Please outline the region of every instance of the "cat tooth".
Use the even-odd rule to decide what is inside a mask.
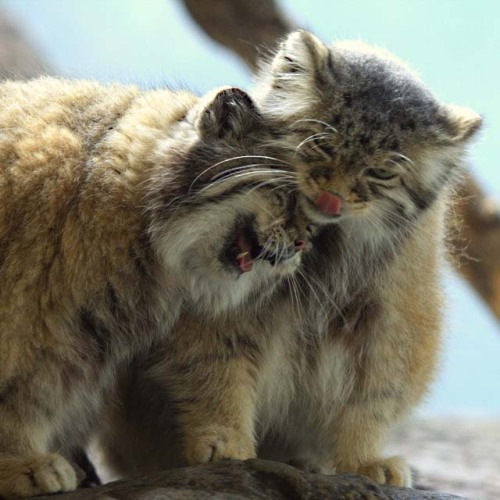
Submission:
[[[237,259],[241,259],[247,256],[248,254],[249,256],[249,252],[247,251],[241,253],[236,256]]]

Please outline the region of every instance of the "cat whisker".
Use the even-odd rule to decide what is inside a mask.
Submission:
[[[394,213],[387,209],[384,213],[385,220],[390,223],[392,230],[401,232],[405,227],[409,227],[413,229],[419,228],[421,230],[425,231],[425,228],[418,224],[414,221],[409,218],[396,213]]]
[[[325,129],[328,129],[334,132],[334,133],[338,133],[338,130],[336,129],[331,125],[326,122],[321,120],[308,118],[309,119],[301,119],[297,120],[290,125],[289,128],[293,128],[295,124],[303,122],[316,123],[320,124],[325,126]]]
[[[255,191],[267,186],[272,185],[276,186],[272,189],[266,191],[267,196],[276,190],[287,188],[287,192],[291,192],[291,186],[295,186],[295,183],[293,179],[278,179],[272,178],[267,180],[261,181],[255,181],[247,185],[249,189],[245,191],[244,196],[248,196],[252,195]]]
[[[251,195],[254,192],[259,189],[268,185],[271,185],[276,184],[277,179],[271,179],[269,180],[260,182],[245,193],[245,196]],[[288,185],[294,185],[294,183],[293,182],[289,180],[285,180],[283,183],[281,179],[280,180],[280,184],[275,187],[268,192],[267,194],[269,194],[273,192],[278,189],[281,189]]]
[[[264,163],[251,163],[253,164],[244,165],[231,168],[218,173],[209,179],[212,181],[217,180],[224,177],[229,176],[234,173],[238,173],[246,170],[250,170],[257,166],[273,167],[280,166],[272,164]],[[276,169],[277,171],[282,172],[289,172],[284,170]]]
[[[294,150],[299,151],[301,147],[310,142],[313,141],[320,139],[324,139],[328,137],[331,137],[331,134],[325,133],[318,133],[310,136],[305,139],[301,142],[299,144],[296,148],[297,149]]]
[[[197,192],[197,194],[201,194],[206,192],[206,191],[225,184],[232,182],[236,183],[241,180],[245,180],[257,176],[265,177],[266,175],[273,176],[275,181],[279,179],[281,174],[280,173],[276,179],[276,171],[271,169],[256,169],[248,172],[238,173],[218,180],[207,185]],[[290,180],[295,180],[295,177],[290,177]]]
[[[413,166],[415,165],[415,162],[407,156],[399,152],[395,151],[390,151],[390,153],[392,156],[400,159],[403,160],[403,161],[399,163],[401,166],[401,163],[408,163]]]
[[[287,189],[287,194],[289,195],[294,192],[298,190],[298,188],[295,181],[285,179],[281,180],[280,178],[281,183],[269,191],[269,195],[275,191],[284,187],[288,188]]]
[[[313,281],[317,286],[323,295],[323,299],[324,303],[330,304],[336,311],[339,317],[346,323],[346,320],[343,314],[338,305],[333,297],[331,297],[331,292],[325,284],[319,277],[312,273],[309,272],[308,279]]]
[[[294,165],[284,160],[277,158],[269,156],[261,155],[242,155],[225,159],[214,164],[208,167],[195,177],[187,191],[191,191],[195,183],[210,170],[217,167],[233,161],[247,159],[253,159],[268,160],[288,165],[293,167]]]
[[[296,272],[301,278],[302,282],[307,285],[312,295],[312,297],[317,303],[322,312],[324,317],[327,318],[329,311],[326,304],[331,303],[332,306],[336,307],[332,300],[331,302],[329,295],[325,292],[324,285],[318,286],[319,291],[323,292],[325,301],[321,299],[312,283],[310,281],[309,277],[304,273],[302,269],[298,269]],[[337,312],[340,314],[340,311]]]
[[[287,254],[287,246],[285,242],[286,241],[282,241],[280,245],[278,247],[278,261],[280,262],[284,260]]]
[[[247,168],[242,169],[232,172],[227,175],[223,175],[215,179],[215,182],[223,181],[229,179],[237,177],[240,175],[245,175],[251,173],[272,173],[275,177],[279,177],[283,176],[295,179],[297,177],[295,174],[285,170],[277,169],[272,165],[260,164],[251,164],[246,166]],[[262,165],[262,167],[258,166]]]
[[[266,171],[271,168],[273,172],[275,172],[277,176],[281,176],[281,175],[295,178],[298,175],[294,172],[291,172],[286,170],[282,170],[271,164],[256,163],[239,167],[220,173],[216,175],[210,179],[211,181],[222,180],[227,178],[231,178],[234,174],[238,174],[247,171],[254,171],[254,172],[266,170]],[[258,169],[254,167],[268,167],[267,169],[261,168]]]
[[[274,219],[271,223],[262,226],[262,231],[266,231],[271,229],[272,228],[280,225],[284,222],[282,218],[279,219],[275,220]]]
[[[303,305],[301,302],[300,289],[298,284],[297,275],[296,274],[289,276],[286,280],[290,287],[291,291],[291,296],[290,296],[293,309],[294,313],[298,315],[299,324],[303,324]],[[293,305],[295,300],[295,306]]]

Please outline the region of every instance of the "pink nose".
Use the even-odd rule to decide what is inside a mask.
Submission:
[[[315,203],[318,209],[324,213],[328,215],[336,215],[340,214],[342,206],[342,199],[338,196],[327,192],[323,192],[316,200]]]

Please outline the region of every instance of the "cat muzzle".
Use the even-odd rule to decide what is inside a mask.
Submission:
[[[305,240],[296,240],[293,244],[287,245],[283,245],[271,251],[270,250],[262,249],[261,254],[256,258],[259,260],[264,260],[268,262],[274,266],[284,263],[289,260],[295,257],[296,254],[305,250],[307,245]]]
[[[239,227],[231,240],[222,255],[222,260],[241,273],[250,272],[256,262],[263,261],[267,262],[273,266],[281,265],[294,258],[297,254],[307,249],[307,241],[304,239],[298,239],[289,243],[284,241],[276,241],[271,244],[267,243],[260,244],[259,239],[252,222]]]

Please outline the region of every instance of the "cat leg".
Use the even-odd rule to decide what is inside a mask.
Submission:
[[[393,403],[382,398],[369,402],[367,398],[349,401],[337,419],[333,430],[335,467],[337,473],[357,473],[368,477],[381,484],[387,484],[404,487],[411,487],[412,482],[410,469],[404,459],[400,457],[383,458],[382,453],[389,429],[396,420]]]
[[[420,269],[417,265],[416,272],[417,278],[400,280],[399,285],[407,288],[397,288],[392,280],[389,289],[380,291],[380,306],[368,305],[361,307],[357,304],[356,309],[362,312],[353,329],[344,333],[337,329],[330,332],[336,336],[340,352],[347,354],[349,370],[345,372],[344,383],[346,390],[339,407],[332,408],[331,423],[329,432],[334,444],[333,449],[334,465],[338,472],[355,472],[366,475],[378,482],[401,486],[411,486],[411,476],[409,468],[405,461],[400,457],[383,458],[383,452],[389,432],[421,401],[434,377],[440,346],[440,323],[438,287],[423,285],[421,290],[415,291]]]
[[[42,401],[36,397],[28,401],[31,388],[26,384],[19,384],[18,387],[10,386],[8,391],[4,391],[0,400],[0,498],[7,500],[45,494],[70,491],[77,487],[77,479],[75,471],[68,461],[59,454],[48,452],[47,445],[52,432],[51,425],[51,401]]]
[[[248,459],[256,456],[254,432],[255,397],[255,370],[250,361],[240,356],[227,358],[223,355],[204,354],[203,359],[193,360],[187,364],[174,364],[172,370],[168,375],[170,389],[177,413],[177,418],[183,437],[185,461],[189,464],[196,464],[225,459]]]
[[[177,398],[180,391],[186,394],[187,398],[182,406],[180,419],[184,433],[185,456],[189,465],[224,459],[237,459],[244,460],[256,456],[254,433],[254,424],[255,402],[254,381],[249,372],[250,368],[245,359],[234,359],[213,363],[207,367],[207,375],[199,377],[194,375],[188,397],[185,392],[186,387],[177,392]],[[198,389],[193,386],[199,383]]]

